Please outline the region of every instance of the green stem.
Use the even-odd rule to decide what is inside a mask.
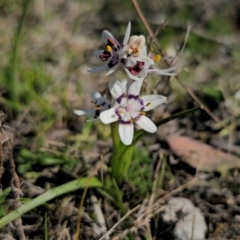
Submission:
[[[118,130],[118,122],[114,122],[112,123],[111,124],[111,132],[113,143],[113,147],[115,150],[118,146],[120,142],[120,140]]]
[[[115,122],[111,124],[111,131],[113,143],[113,151],[110,164],[111,164],[112,173],[112,177],[115,179],[118,184],[122,181],[123,178],[126,174],[131,161],[133,149],[131,146],[128,146],[127,149],[123,143],[121,143],[118,131],[118,122]]]
[[[120,143],[119,147],[113,151],[112,158],[111,156],[111,161],[112,177],[115,179],[118,184],[122,182],[123,179],[126,175],[131,162],[133,153],[133,149],[134,145],[126,146],[121,143]]]
[[[134,145],[138,142],[141,137],[146,133],[143,129],[138,131],[134,134],[134,138],[132,143],[130,146],[126,146],[122,143],[120,142],[118,132],[118,125],[112,125],[113,147],[113,151],[110,163],[111,163],[112,175],[112,176],[116,181],[118,184],[122,182],[123,179],[126,175],[128,171],[132,158]],[[163,124],[168,122],[179,117],[181,117],[200,109],[200,106],[187,110],[181,112],[170,116],[170,117],[163,119],[156,124],[158,127]]]

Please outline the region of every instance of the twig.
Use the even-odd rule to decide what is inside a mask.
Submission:
[[[176,61],[172,64],[176,65],[180,57],[185,49],[187,43],[187,39],[188,40],[191,29],[191,25],[189,24],[187,28],[187,31],[185,36],[184,41],[179,53],[178,54],[176,58]]]
[[[162,56],[163,56],[164,60],[168,66],[171,66],[171,63],[167,58],[165,53],[161,47],[160,43],[159,43],[155,37],[153,32],[149,25],[138,4],[137,0],[132,0],[133,5],[139,17],[147,31],[150,36],[154,38],[153,42]],[[184,85],[178,75],[175,76],[175,77],[184,90],[200,105],[201,109],[203,109],[212,119],[223,127],[224,127],[219,118],[205,105],[202,102],[191,90]]]
[[[99,240],[103,240],[105,237],[110,235],[121,222],[122,222],[130,215],[138,209],[139,209],[140,205],[140,204],[136,206],[136,207],[131,210],[130,210],[126,213],[127,214],[123,216],[110,230],[99,239]]]

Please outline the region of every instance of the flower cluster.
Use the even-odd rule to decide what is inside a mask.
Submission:
[[[121,82],[112,79],[109,83],[109,90],[113,99],[109,101],[105,92],[91,93],[91,96],[95,105],[95,110],[75,110],[75,114],[82,116],[83,115],[96,119],[100,119],[103,123],[108,124],[119,120],[119,135],[121,140],[125,145],[129,145],[132,143],[134,132],[134,122],[136,124],[146,131],[152,133],[157,131],[157,127],[149,118],[145,116],[145,112],[151,110],[166,101],[166,97],[159,95],[149,95],[141,97],[139,95],[142,84],[147,75],[151,73],[170,76],[175,75],[174,68],[162,69],[153,68],[155,61],[159,60],[160,56],[152,53],[147,53],[147,48],[145,42],[145,38],[143,35],[137,36],[135,35],[130,37],[131,24],[129,22],[122,45],[120,44],[114,36],[109,32],[105,30],[102,32],[102,36],[105,46],[105,50],[94,50],[94,56],[104,64],[102,65],[88,69],[89,72],[96,72],[107,71],[106,75],[113,73],[118,67],[123,67],[129,79]]]

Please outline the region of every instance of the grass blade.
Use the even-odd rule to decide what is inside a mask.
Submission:
[[[96,178],[91,177],[90,181],[88,177],[80,179],[79,179],[78,179],[59,186],[55,188],[49,190],[34,199],[11,212],[2,218],[0,220],[0,228],[1,228],[14,220],[22,215],[39,206],[45,203],[50,200],[55,198],[63,194],[64,194],[83,188],[89,183],[89,187],[102,187],[102,183]]]

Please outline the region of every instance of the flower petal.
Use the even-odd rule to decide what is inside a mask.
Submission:
[[[120,82],[116,81],[113,83],[114,82],[109,82],[109,89],[112,95],[115,99],[117,99],[122,96],[125,92],[123,87]]]
[[[128,80],[122,80],[120,83],[125,91],[126,93],[126,89],[128,82]]]
[[[100,55],[102,55],[104,51],[104,50],[97,49],[99,50],[95,50],[93,54],[97,60],[101,61],[102,63],[102,58],[101,60]]]
[[[137,58],[135,57],[129,56],[131,57],[127,57],[127,59],[125,61],[125,66],[128,67],[132,67],[136,65],[137,63]]]
[[[94,117],[96,113],[96,111],[94,110],[74,110],[74,113],[79,116],[81,116]]]
[[[143,83],[143,79],[139,79],[138,81],[133,82],[130,86],[128,91],[128,95],[132,95],[136,96],[139,95],[140,91],[141,88]]]
[[[141,77],[138,75],[134,75],[130,73],[128,69],[124,67],[124,69],[128,77],[133,80],[138,81],[143,81],[144,79],[147,75],[147,71],[143,71],[144,75],[143,76],[145,77]]]
[[[128,40],[129,40],[131,28],[131,22],[129,22],[126,30],[125,35],[123,42],[123,46],[127,45]]]
[[[132,143],[133,137],[134,128],[133,123],[133,122],[129,120],[131,119],[129,113],[125,113],[123,118],[122,119],[119,124],[119,135],[122,142],[126,145],[130,145]]]
[[[147,117],[143,115],[141,117],[136,120],[136,124],[137,124],[143,129],[148,132],[152,133],[157,131],[157,128],[155,124]]]
[[[100,98],[102,98],[102,97],[101,93],[97,92],[90,92],[90,95],[92,99],[96,101]]]
[[[118,83],[118,81],[114,79],[110,79],[108,83],[108,87],[110,91],[114,86],[117,81]]]
[[[108,124],[116,121],[120,119],[119,118],[117,114],[116,115],[116,110],[115,108],[111,108],[107,110],[102,112],[100,115],[100,119],[104,124]]]
[[[167,98],[165,96],[157,95],[147,95],[140,98],[143,100],[144,106],[144,111],[148,111],[151,110],[161,104],[165,102],[166,102]]]
[[[147,51],[147,47],[145,45],[142,49],[141,56],[146,57],[148,56]]]
[[[119,66],[118,62],[116,65],[111,68],[110,69],[105,75],[107,76],[108,75],[112,74]]]
[[[109,31],[105,30],[102,32],[102,38],[105,44],[107,44],[109,39],[113,40],[115,44],[115,45],[119,46],[119,42],[117,40]]]
[[[151,68],[147,71],[150,73],[155,73],[161,75],[171,76],[175,76],[177,74],[173,72],[175,69],[176,68],[161,69]]]
[[[136,57],[136,60],[139,62],[144,62],[144,66],[145,68],[149,68],[150,66],[154,65],[154,62],[151,58],[143,56],[139,56],[141,57]]]
[[[106,65],[100,65],[102,66],[93,67],[86,70],[89,72],[102,72],[108,70],[109,70],[108,64],[104,64]]]
[[[126,51],[127,49],[127,45],[126,45],[122,47],[118,53],[118,58],[119,56],[120,62],[123,58],[125,60],[127,57]]]

